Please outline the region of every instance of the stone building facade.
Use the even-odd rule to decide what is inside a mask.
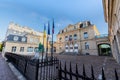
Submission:
[[[4,52],[10,52],[19,54],[23,54],[28,55],[28,54],[30,55],[34,54],[37,50],[38,52],[38,49],[39,43],[43,44],[43,33],[41,32],[39,32],[29,28],[30,27],[21,26],[17,24],[13,23],[10,23],[7,30],[5,39],[4,43],[5,42]],[[46,38],[44,42],[45,45],[44,45],[46,49]]]
[[[85,22],[80,22],[74,25],[71,25],[71,24],[67,26],[67,27],[62,30],[61,29],[57,36],[57,40],[55,44],[53,45],[56,45],[56,52],[59,53],[69,53],[67,54],[71,53],[78,54],[95,55],[98,55],[98,43],[99,45],[102,41],[104,44],[104,40],[103,40],[104,38],[106,42],[109,39],[106,37],[100,37],[99,38],[100,34],[96,26],[95,25],[90,23],[90,21],[83,21]],[[109,42],[108,43],[109,45]]]
[[[118,61],[116,62],[120,63],[120,0],[103,0],[103,4],[104,14],[105,20],[108,24],[109,39],[111,44],[112,51],[114,58]]]

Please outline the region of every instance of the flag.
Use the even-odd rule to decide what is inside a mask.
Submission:
[[[46,38],[46,27],[44,23],[44,36],[43,34],[44,38]]]
[[[50,26],[48,21],[48,35],[50,35]]]
[[[54,24],[54,19],[53,22],[52,32],[54,35],[54,27],[55,29]]]

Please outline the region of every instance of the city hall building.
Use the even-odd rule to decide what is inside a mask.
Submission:
[[[27,54],[25,55],[30,54],[34,54],[38,49],[39,43],[43,44],[43,33],[41,32],[36,31],[28,27],[24,26],[20,26],[19,24],[11,23],[10,23],[7,30],[5,39],[4,44],[4,52],[10,52],[20,54]],[[46,47],[46,40],[45,38],[44,44],[45,44],[44,46]]]
[[[76,24],[72,25],[71,24],[64,28],[65,29],[60,30],[58,34],[57,35],[57,40],[54,44],[54,46],[56,53],[67,54],[77,54],[92,55],[104,55],[108,54],[107,55],[111,53],[110,49],[110,45],[108,40],[108,36],[106,35],[100,35],[100,34],[96,26],[89,21],[83,21],[85,22],[80,22]],[[101,48],[102,45],[105,45],[103,46],[104,48]],[[106,50],[105,48],[106,46],[107,48]]]

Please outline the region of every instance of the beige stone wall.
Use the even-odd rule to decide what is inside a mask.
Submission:
[[[64,51],[65,53],[65,48],[66,44],[69,45],[72,43],[73,45],[77,43],[78,45],[78,53],[80,54],[84,54],[89,53],[91,55],[98,55],[98,51],[96,42],[95,35],[99,35],[100,34],[95,25],[91,25],[83,28],[80,28],[79,25],[81,23],[78,23],[74,25],[67,25],[69,26],[63,29],[64,31],[64,33],[61,33],[57,35],[56,49],[57,53],[63,52]],[[71,41],[67,40],[69,41],[65,41],[65,36],[68,36],[69,38],[69,34],[70,35],[74,36],[74,34],[77,34],[77,40],[74,40],[73,36],[72,38],[73,40]],[[89,44],[89,48],[87,51],[85,48],[85,42],[88,42]],[[84,39],[84,32],[87,32],[88,34],[88,38],[86,39]],[[74,29],[74,27],[75,25],[77,29]],[[59,31],[62,32],[62,31],[63,30]],[[62,47],[62,49],[59,48]],[[59,39],[62,38],[61,40]],[[69,48],[68,50],[70,50]]]
[[[105,19],[108,24],[109,39],[111,44],[113,56],[117,61],[118,62],[120,63],[120,56],[119,58],[120,54],[120,45],[119,41],[120,41],[119,37],[120,31],[119,33],[120,27],[120,14],[119,16],[120,12],[120,9],[119,11],[120,7],[120,0],[103,0],[103,6]]]
[[[96,40],[94,39],[90,40],[86,40],[81,42],[82,46],[82,52],[83,54],[90,53],[90,55],[98,55],[98,50],[96,42]],[[85,42],[88,42],[89,44],[89,49],[85,49]]]
[[[14,53],[21,54],[28,54],[28,53],[32,54],[36,53],[34,51],[32,52],[27,52],[27,48],[29,47],[33,47],[34,48],[39,46],[35,44],[31,44],[21,43],[10,42],[6,42],[5,45],[6,45],[5,48],[5,52],[11,52],[13,46],[14,46],[18,47],[16,48],[16,52]],[[24,47],[24,52],[20,52],[20,47]]]
[[[5,44],[5,48],[4,52],[11,52],[12,46],[16,46],[17,48],[16,53],[27,54],[27,53],[31,53],[31,54],[35,52],[27,52],[27,48],[29,47],[33,47],[34,48],[39,46],[39,43],[43,44],[43,33],[36,31],[28,27],[24,26],[20,26],[19,24],[11,23],[10,22],[8,29],[8,30],[12,30],[14,32],[10,32],[16,35],[21,35],[19,34],[15,34],[18,33],[25,33],[24,37],[25,35],[27,38],[27,42],[20,42],[10,41],[12,42],[6,41]],[[44,38],[44,49],[46,52],[46,46],[47,48],[46,44],[47,45],[46,41],[47,43],[47,39],[48,38]],[[21,53],[20,51],[20,47],[24,47],[24,52]],[[49,49],[48,49],[50,53],[50,42],[49,44],[48,42],[48,47]],[[7,35],[11,34],[9,32],[5,33],[7,34],[6,36],[7,38]],[[47,35],[45,36],[47,37]]]

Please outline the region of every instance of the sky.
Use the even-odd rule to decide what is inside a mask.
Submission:
[[[108,34],[108,29],[107,24],[104,19],[104,15],[103,10],[102,0],[0,0],[0,41],[2,41],[4,40],[7,29],[10,22],[13,22],[18,24],[22,26],[27,26],[37,31],[43,32],[44,23],[45,24],[49,23],[47,22],[49,21],[52,25],[52,21],[54,18],[55,26],[55,33],[54,35],[56,36],[58,32],[65,27],[70,24],[76,24],[77,22],[88,21],[88,20],[92,22],[91,23],[96,25],[98,29],[101,34]],[[54,36],[54,40],[56,40],[56,37],[55,38]]]

